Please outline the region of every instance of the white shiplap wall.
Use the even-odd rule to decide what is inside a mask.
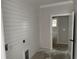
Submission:
[[[30,59],[31,57],[39,48],[39,37],[38,22],[38,13],[37,8],[36,8],[29,2],[28,1],[30,0],[2,0],[2,6],[3,20],[4,29],[5,39],[5,43],[8,44],[9,47],[7,48],[9,49],[6,53],[7,59],[25,59],[24,53],[28,48],[30,52]],[[26,43],[24,44],[23,45],[22,40],[26,40]]]

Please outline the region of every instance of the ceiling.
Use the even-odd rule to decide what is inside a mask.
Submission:
[[[53,3],[51,4],[56,3],[67,1],[73,1],[71,0],[28,0],[32,3],[38,5],[43,5],[50,4]]]

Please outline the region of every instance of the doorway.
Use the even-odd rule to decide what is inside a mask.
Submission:
[[[68,59],[72,59],[73,57],[73,30],[74,20],[73,15],[75,14],[71,13],[69,14],[63,14],[55,15],[51,16],[51,27],[50,25],[51,29],[50,27],[52,33],[51,34],[51,49],[55,52],[60,54],[60,52],[64,53],[65,54],[69,54],[67,55],[71,57]]]

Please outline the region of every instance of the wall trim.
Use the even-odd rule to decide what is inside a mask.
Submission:
[[[43,8],[55,6],[67,4],[71,4],[69,3],[73,4],[73,1],[66,1],[62,2],[56,3],[44,5],[40,5],[40,8]]]
[[[50,17],[59,16],[68,16],[72,14],[70,13],[62,13],[64,14],[60,13],[62,14],[55,14],[50,16]]]

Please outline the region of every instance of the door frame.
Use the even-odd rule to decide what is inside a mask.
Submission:
[[[49,22],[50,22],[50,42],[51,42],[51,47],[50,48],[51,50],[53,50],[52,44],[53,44],[53,41],[52,41],[52,17],[55,17],[55,16],[70,16],[71,15],[73,18],[72,18],[72,23],[73,23],[73,25],[72,25],[72,41],[74,38],[73,34],[74,34],[74,31],[73,31],[74,30],[74,11],[70,13],[55,14],[50,16],[50,21]],[[72,52],[71,52],[71,59],[73,59],[73,49],[72,49]],[[73,46],[74,46],[74,43]],[[73,47],[72,47],[73,48]]]
[[[5,46],[5,39],[4,30],[3,17],[3,11],[1,9],[1,49],[2,57],[1,55],[2,59],[6,59],[6,55]]]

